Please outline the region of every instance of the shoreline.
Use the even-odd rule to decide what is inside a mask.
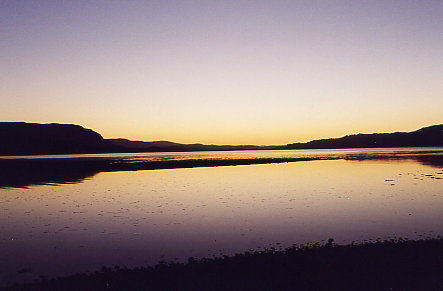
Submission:
[[[297,245],[284,249],[271,248],[260,251],[254,251],[227,256],[199,259],[189,258],[186,263],[164,262],[152,267],[144,267],[128,269],[115,266],[114,268],[104,267],[99,271],[89,274],[80,274],[52,279],[42,278],[37,282],[0,288],[5,291],[28,290],[230,290],[441,290],[443,286],[443,237],[437,236],[414,240],[403,238],[357,242],[346,245],[335,244],[332,238],[323,243]]]

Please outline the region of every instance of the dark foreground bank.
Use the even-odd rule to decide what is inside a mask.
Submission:
[[[272,249],[263,251],[240,254],[230,257],[197,260],[189,259],[187,263],[165,263],[152,267],[135,269],[111,268],[104,268],[100,271],[89,275],[84,274],[49,280],[41,280],[33,284],[11,287],[4,290],[443,290],[443,238],[437,238],[409,241],[401,238],[387,241],[377,241],[347,245],[335,245],[331,238],[327,243],[304,246],[296,246],[283,250]]]

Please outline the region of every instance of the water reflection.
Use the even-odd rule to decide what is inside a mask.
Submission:
[[[25,188],[30,186],[79,183],[101,172],[127,171],[182,168],[224,166],[258,164],[290,162],[312,160],[321,160],[348,159],[357,160],[380,159],[411,159],[432,167],[443,167],[443,156],[442,152],[435,153],[411,151],[375,151],[371,149],[366,151],[345,150],[299,151],[267,151],[203,153],[187,153],[127,154],[76,155],[54,156],[41,156],[0,158],[0,188]]]
[[[100,171],[99,163],[104,164],[108,162],[102,161],[98,161],[95,163],[88,163],[87,161],[73,160],[54,160],[49,159],[45,160],[0,160],[0,188],[25,188],[36,185],[67,184],[84,182],[84,180],[92,177]]]
[[[339,160],[325,161],[318,161],[227,167],[159,170],[130,172],[101,172],[83,183],[55,187],[41,186],[28,189],[4,189],[0,191],[0,282],[32,279],[40,275],[63,275],[77,272],[94,271],[104,265],[112,266],[117,265],[132,267],[155,263],[161,260],[182,260],[192,256],[205,257],[273,246],[288,246],[294,243],[314,242],[333,237],[339,242],[391,236],[413,237],[426,232],[443,234],[443,201],[442,184],[443,172],[442,168],[429,167],[411,160],[375,160],[353,161]]]

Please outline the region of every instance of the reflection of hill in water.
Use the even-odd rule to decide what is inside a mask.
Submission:
[[[0,172],[6,173],[0,176],[0,188],[20,188],[37,185],[79,183],[101,172],[130,171],[164,169],[202,167],[228,166],[258,164],[303,161],[316,159],[320,158],[257,158],[253,159],[249,158],[243,159],[196,159],[174,160],[159,160],[151,161],[126,159],[106,158],[57,158],[55,159],[20,159],[0,160]]]
[[[124,159],[106,158],[93,158],[89,159],[83,158],[36,159],[10,159],[0,160],[0,188],[23,188],[35,185],[66,184],[79,183],[101,172],[128,171],[182,168],[227,166],[259,164],[293,162],[299,161],[322,160],[334,160],[343,158],[353,160],[373,160],[406,159],[416,161],[424,165],[439,168],[443,168],[443,155],[415,155],[411,156],[405,155],[384,155],[330,156],[326,156],[287,158],[256,158],[234,159],[197,159],[175,160],[163,160],[151,161]]]
[[[400,160],[408,160],[415,161],[421,164],[437,168],[443,168],[443,154],[417,154],[403,153],[405,154],[397,153],[392,154],[356,154],[358,155],[351,154],[343,157],[347,160],[361,161],[370,160],[393,160],[391,161]]]
[[[443,155],[437,155],[433,156],[422,156],[416,157],[417,161],[418,161],[424,165],[425,165],[438,168],[443,168]]]
[[[44,159],[40,160],[0,160],[0,170],[3,174],[0,177],[0,188],[22,188],[34,185],[57,184],[79,183],[86,179],[91,177],[100,172],[96,167],[91,167],[92,165],[83,161],[69,160],[65,159],[55,160]]]

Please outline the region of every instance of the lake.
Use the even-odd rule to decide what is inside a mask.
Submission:
[[[99,270],[102,266],[118,266],[132,267],[152,265],[162,261],[184,261],[190,257],[210,257],[266,248],[282,248],[297,244],[320,242],[332,238],[338,243],[397,237],[419,238],[425,235],[435,236],[443,234],[443,177],[442,148],[426,149],[369,149],[338,150],[223,152],[85,155],[12,157],[0,159],[6,160],[41,159],[45,160],[64,159],[68,173],[70,159],[104,159],[134,161],[154,161],[196,159],[251,159],[267,157],[322,157],[316,160],[281,163],[127,171],[97,171],[75,179],[48,179],[47,175],[38,182],[34,181],[0,186],[0,284],[30,281],[42,275],[52,277]],[[363,155],[367,158],[356,159],[354,155]],[[377,159],[366,157],[381,154]],[[433,163],[432,156],[440,157]],[[58,171],[50,175],[63,175]]]

